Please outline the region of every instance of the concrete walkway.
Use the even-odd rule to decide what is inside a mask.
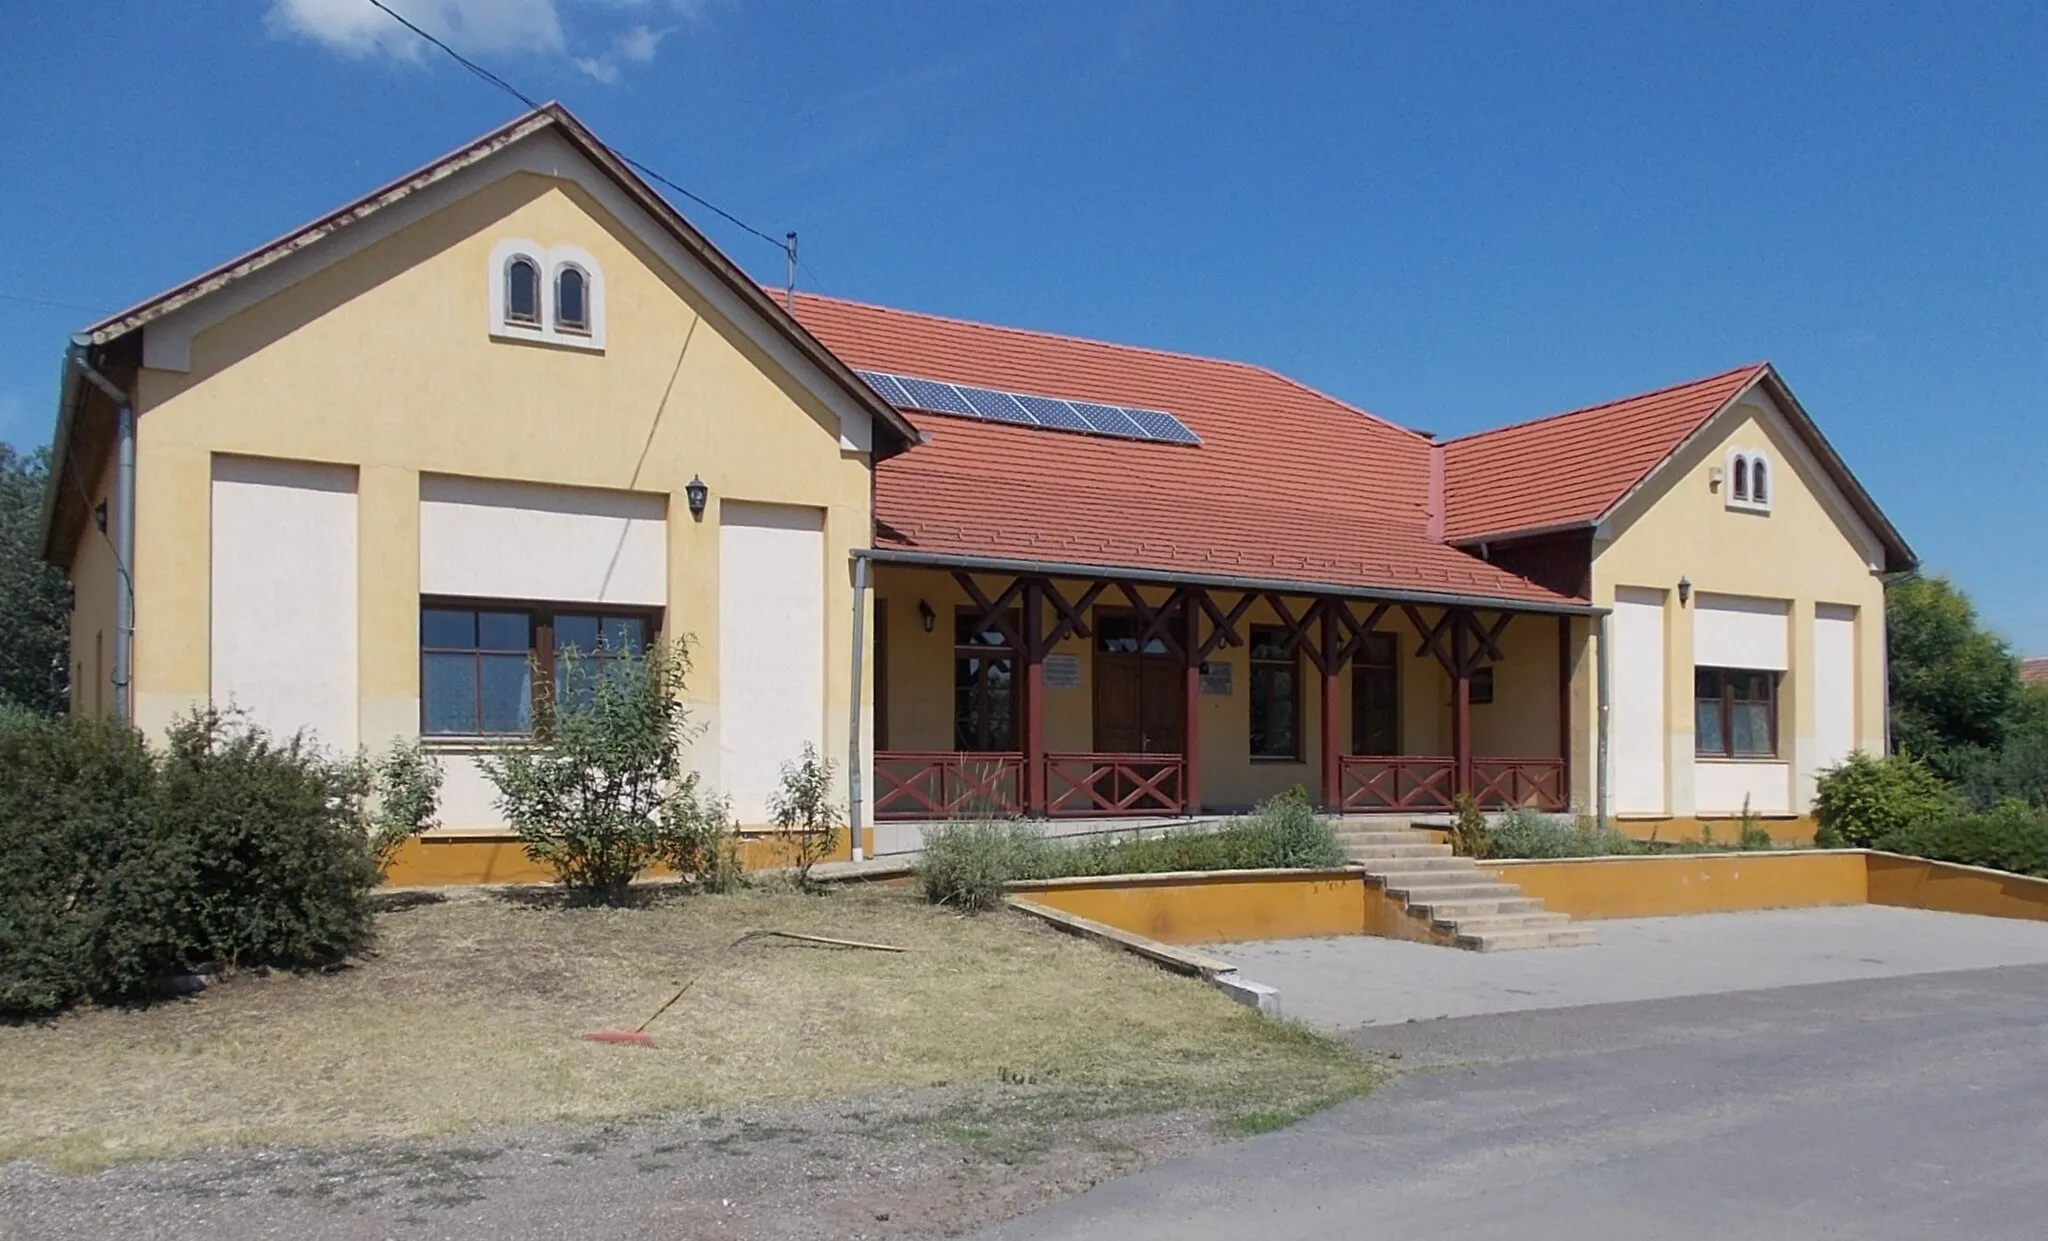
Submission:
[[[2048,924],[1876,906],[1598,922],[1595,946],[1485,955],[1364,936],[1205,946],[1204,950],[1237,964],[1244,977],[1279,988],[1283,1015],[1334,1030],[1441,1018],[1634,1001],[1995,966],[2048,963]]]
[[[1161,1165],[991,1230],[989,1241],[1322,1241],[1327,1238],[1457,1238],[1461,1241],[1924,1241],[2038,1241],[2048,1189],[2048,967],[2027,965],[1363,1028],[1352,1039],[1382,1046],[1397,1040],[1457,1050],[1453,1065],[1407,1074],[1375,1094],[1278,1132]],[[1922,922],[1879,918],[1906,939]],[[1452,950],[1432,950],[1443,960],[1471,959]]]

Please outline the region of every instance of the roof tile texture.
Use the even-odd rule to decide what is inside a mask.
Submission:
[[[1203,441],[1198,447],[1122,440],[911,412],[928,442],[880,464],[876,480],[877,546],[940,553],[1301,581],[1353,588],[1422,591],[1524,601],[1560,601],[1563,597],[1426,536],[1429,440],[1256,366],[974,323],[800,294],[795,315],[822,342],[849,365],[1030,393],[1164,409],[1180,417]]]
[[[1446,443],[1446,539],[1460,541],[1597,520],[1662,461],[1689,435],[1768,369],[1765,364],[1755,364],[1665,389],[1458,438]]]

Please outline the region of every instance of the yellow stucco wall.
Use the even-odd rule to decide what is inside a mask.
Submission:
[[[1870,903],[1946,912],[2034,920],[2048,920],[2048,880],[1985,869],[1880,853],[1867,853]]]
[[[1719,594],[1787,601],[1790,618],[1789,668],[1780,687],[1780,758],[1789,767],[1794,811],[1806,809],[1816,775],[1813,640],[1816,606],[1828,603],[1856,608],[1855,743],[1860,749],[1881,750],[1885,739],[1885,644],[1883,587],[1874,567],[1884,558],[1871,533],[1859,523],[1767,395],[1755,389],[1666,465],[1643,492],[1624,504],[1594,539],[1593,602],[1612,607],[1619,586],[1665,591],[1666,812],[1678,818],[1693,816],[1693,616],[1700,594]],[[1766,451],[1773,469],[1773,503],[1768,514],[1731,510],[1710,477],[1734,447]],[[1574,751],[1592,753],[1596,724],[1593,660],[1585,660],[1575,679]],[[1574,769],[1575,801],[1591,805],[1593,764],[1580,762]],[[1680,607],[1675,586],[1682,577],[1690,581],[1694,605]]]
[[[1520,886],[1524,895],[1543,900],[1547,909],[1578,919],[1627,918],[1857,904],[1865,903],[1869,892],[1862,853],[1846,851],[1678,855],[1487,863],[1506,882]]]
[[[869,541],[870,467],[866,454],[841,448],[839,419],[586,189],[572,179],[521,172],[502,178],[201,331],[192,342],[190,372],[144,369],[138,382],[137,722],[152,733],[209,694],[209,474],[215,453],[342,463],[359,467],[360,737],[369,744],[418,732],[419,476],[425,472],[652,493],[669,497],[666,634],[690,637],[695,659],[687,699],[705,733],[695,752],[700,768],[717,761],[719,505],[738,500],[809,506],[824,511],[824,750],[838,760],[846,754],[852,602],[848,551]],[[607,335],[603,354],[491,339],[487,330],[489,253],[498,241],[512,236],[588,250],[604,269]],[[681,493],[696,474],[710,486],[710,510],[692,521]]]
[[[69,620],[70,710],[83,715],[118,715],[120,708],[118,692],[112,681],[117,621],[117,600],[121,585],[110,535],[97,530],[92,509],[109,497],[114,474],[110,460],[87,485],[92,501],[72,555],[69,576],[74,593],[74,607]]]
[[[509,884],[552,883],[556,877],[550,866],[528,859],[522,843],[512,834],[473,834],[437,833],[403,843],[384,878],[387,886],[398,888]],[[784,841],[774,837],[752,833],[739,841],[739,859],[744,870],[756,870],[789,865],[790,853]],[[833,851],[824,856],[824,861],[846,861],[850,856],[848,834],[842,831]],[[655,877],[673,874],[662,867],[653,867],[645,875]],[[864,847],[872,850],[872,832],[863,832]]]
[[[875,595],[887,617],[887,749],[943,752],[953,748],[953,617],[970,599],[949,572],[880,564],[875,571]],[[1201,710],[1202,781],[1205,805],[1211,809],[1244,808],[1298,784],[1313,793],[1318,789],[1322,678],[1304,656],[1299,662],[1302,687],[1301,761],[1254,759],[1249,755],[1249,648],[1225,646],[1210,658],[1230,666],[1230,695],[1204,695]],[[1496,669],[1496,701],[1473,709],[1475,753],[1481,756],[1555,756],[1558,752],[1557,621],[1551,616],[1524,615],[1511,622],[1501,642],[1505,662]],[[1379,630],[1395,635],[1402,749],[1406,754],[1450,754],[1450,681],[1432,655],[1416,655],[1419,637],[1397,609],[1382,619]],[[1047,688],[1045,703],[1046,746],[1051,752],[1093,750],[1093,640],[1068,637],[1054,651],[1078,659],[1080,683],[1072,688]],[[1339,748],[1351,752],[1352,675],[1348,667],[1338,680]],[[1249,626],[1279,623],[1271,606],[1262,600],[1239,623],[1238,632],[1249,641]],[[1063,596],[1076,601],[1087,589],[1082,582],[1056,582]],[[992,599],[1008,579],[987,575],[977,581]],[[1165,602],[1171,590],[1148,587],[1140,592],[1151,606]],[[936,616],[931,633],[924,633],[917,608],[927,602]],[[1128,606],[1113,589],[1098,599],[1097,609]],[[1309,604],[1306,599],[1287,601],[1298,618]]]
[[[1330,871],[1228,872],[1042,881],[1012,885],[1013,891],[1038,903],[1170,944],[1183,944],[1358,934],[1363,930],[1365,886],[1359,872]]]

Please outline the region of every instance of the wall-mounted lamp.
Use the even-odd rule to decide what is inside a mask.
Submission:
[[[708,499],[708,487],[699,476],[693,475],[692,480],[686,485],[685,490],[688,508],[693,517],[700,519],[705,510]]]
[[[109,512],[107,502],[103,500],[96,505],[93,511],[97,530],[101,533],[107,533],[109,525]]]
[[[928,601],[920,599],[917,610],[923,630],[928,633],[933,631],[936,619],[936,614]]]
[[[1711,491],[1718,491],[1724,482],[1724,468],[1718,465],[1710,467],[1708,476]]]
[[[1686,578],[1682,576],[1677,585],[1678,596],[1681,606],[1685,606],[1689,602],[1692,591],[1692,583]]]

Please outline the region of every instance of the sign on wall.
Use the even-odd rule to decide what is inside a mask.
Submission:
[[[1047,654],[1043,661],[1043,682],[1046,688],[1064,689],[1079,688],[1081,683],[1079,656],[1072,653]]]
[[[1228,697],[1232,695],[1232,664],[1220,661],[1206,661],[1202,666],[1200,680],[1200,693],[1204,696]]]

